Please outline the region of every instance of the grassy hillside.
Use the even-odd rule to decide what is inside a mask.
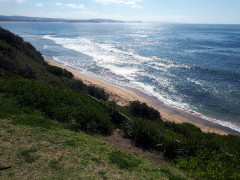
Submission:
[[[100,136],[96,137],[96,134],[107,136],[111,135],[117,127],[123,131],[125,137],[131,140],[135,145],[147,151],[152,150],[162,153],[168,161],[178,168],[185,171],[197,179],[240,179],[240,137],[232,135],[223,136],[212,133],[204,133],[197,127],[188,123],[178,124],[162,121],[159,112],[143,103],[133,101],[129,106],[123,107],[118,106],[113,102],[108,102],[108,95],[100,88],[85,85],[79,80],[74,79],[72,74],[66,70],[48,65],[31,44],[24,42],[22,38],[0,28],[0,138],[1,142],[0,163],[0,177],[18,179],[17,177],[32,179],[40,177],[48,179],[57,179],[69,177],[76,179],[162,179],[186,179],[184,175],[177,170],[162,162],[155,164],[112,147],[102,141]],[[102,101],[97,101],[87,95],[88,93]]]
[[[165,163],[163,164],[158,164],[145,160],[127,152],[114,147],[105,142],[101,137],[88,135],[82,132],[74,132],[66,129],[63,125],[44,117],[37,112],[29,114],[22,114],[14,113],[10,118],[4,119],[0,119],[0,169],[5,167],[11,167],[5,170],[0,170],[0,179],[87,179],[102,179],[104,180],[111,179],[185,179],[184,174],[175,168],[171,167]],[[7,100],[7,103],[14,103]]]

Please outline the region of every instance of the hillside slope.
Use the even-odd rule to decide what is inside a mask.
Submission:
[[[0,168],[9,167],[9,169],[4,170],[0,170],[0,179],[87,179],[169,179],[184,179],[182,173],[166,164],[157,164],[143,159],[114,147],[102,140],[101,137],[91,136],[81,132],[74,132],[66,129],[60,124],[35,114],[27,115],[15,115],[8,119],[0,119]]]

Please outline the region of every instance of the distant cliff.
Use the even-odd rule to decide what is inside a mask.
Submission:
[[[5,21],[22,22],[73,22],[90,23],[125,23],[125,21],[118,20],[106,19],[72,19],[54,18],[49,18],[35,17],[17,16],[8,16],[0,15],[0,21]],[[127,22],[139,23],[142,21],[129,21]]]

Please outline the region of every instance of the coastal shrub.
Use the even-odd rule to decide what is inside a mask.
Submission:
[[[3,56],[11,58],[14,58],[16,53],[14,49],[15,48],[13,48],[5,42],[1,40],[0,41],[0,51]]]
[[[121,107],[116,104],[116,102],[112,101],[101,101],[104,106],[105,110],[108,112],[111,118],[113,123],[116,127],[121,129],[124,125],[123,124],[127,119],[127,115],[126,117],[123,113],[122,114],[120,109],[124,108],[125,107]]]
[[[20,69],[18,69],[18,74],[26,78],[31,79],[36,79],[37,77],[37,73],[36,72],[30,65],[26,64],[24,68]]]
[[[157,149],[160,144],[162,141],[162,134],[161,127],[154,122],[148,121],[141,119],[137,119],[132,122],[129,122],[127,127],[125,124],[125,127],[123,129],[125,137],[132,139],[136,146],[146,149]]]
[[[20,37],[0,27],[0,40],[5,42],[14,48],[15,48],[25,53],[35,61],[44,65],[48,65],[47,64],[42,56],[40,52],[36,51],[35,47],[30,44],[31,43],[26,42]]]
[[[19,63],[15,60],[6,56],[4,56],[0,51],[0,68],[1,68],[10,72],[15,73],[13,74],[18,74],[23,77],[31,79],[36,79],[37,75],[36,71],[28,64],[25,65],[25,67],[20,67]]]
[[[191,156],[183,158],[179,158],[177,161],[177,166],[183,169],[192,173],[196,179],[207,179],[211,180],[230,179],[240,179],[240,166],[239,161],[240,161],[239,157],[222,150],[220,151],[210,151],[206,149],[199,151],[196,156]]]
[[[131,139],[132,139],[136,146],[149,150],[151,149],[154,150],[162,151],[166,158],[170,159],[174,159],[177,157],[186,155],[186,151],[187,147],[185,145],[185,140],[178,134],[172,131],[165,129],[164,130],[161,122],[153,121],[149,121],[142,119],[136,119],[131,123],[130,124],[130,128],[126,129],[124,129],[125,136]]]
[[[65,69],[60,68],[56,66],[48,65],[47,67],[47,71],[57,76],[63,76],[61,77],[71,78],[69,79],[73,78],[73,74]]]
[[[207,148],[210,151],[215,151],[220,149],[219,141],[215,140],[214,136],[211,134],[205,134],[201,132],[198,128],[187,123],[179,124],[168,122],[150,121],[143,119],[136,118],[131,122],[125,122],[123,125],[124,136],[130,139],[138,146],[145,149],[150,149],[157,150],[163,152],[165,157],[172,160],[176,159],[180,157],[193,156],[201,149]],[[191,136],[191,132],[196,135]]]
[[[135,101],[131,102],[131,103],[129,107],[129,113],[133,116],[142,118],[150,120],[161,120],[161,117],[159,112],[153,108],[148,106],[146,103],[142,103],[138,101]]]
[[[120,128],[123,123],[124,122],[126,118],[121,115],[117,110],[112,110],[112,112],[110,114],[112,121],[113,124]]]
[[[177,124],[174,122],[164,122],[164,124],[163,124],[166,129],[170,129],[175,132],[179,133],[186,137],[189,137],[194,135],[198,136],[200,132],[201,133],[202,132],[201,129],[194,125],[189,123],[184,122],[184,123]]]
[[[175,132],[164,129],[163,137],[162,140],[162,144],[160,147],[160,149],[163,153],[165,157],[171,160],[173,160],[179,157],[184,156],[186,155],[188,151],[187,150],[186,142],[184,138],[179,134],[175,133]]]
[[[72,79],[72,80],[67,82],[67,87],[71,88],[72,89],[73,89],[78,92],[82,92],[86,89],[86,85],[80,80],[76,79]]]
[[[45,61],[42,55],[39,51],[37,51],[33,45],[28,42],[23,42],[23,45],[22,45],[20,50],[24,51],[28,56],[37,62],[41,64],[46,66],[47,65],[48,65]]]
[[[69,78],[70,79],[74,77],[73,74],[65,69],[63,69],[63,77]]]
[[[0,40],[4,41],[9,44],[13,46],[13,47],[17,47],[20,46],[20,48],[23,44],[23,39],[21,37],[17,36],[10,32],[0,27]]]
[[[107,134],[111,134],[114,128],[113,124],[110,117],[107,112],[105,112],[104,108],[97,104],[92,100],[87,97],[87,95],[81,94],[76,93],[69,89],[65,89],[44,84],[36,81],[16,78],[16,77],[8,80],[0,80],[0,83],[4,86],[0,86],[0,92],[5,93],[13,97],[15,97],[22,107],[29,107],[34,109],[39,110],[44,113],[50,118],[55,119],[60,122],[69,123],[74,119],[76,123],[76,127],[87,132],[96,133]]]
[[[11,72],[15,72],[17,68],[17,63],[14,59],[15,55],[15,53],[14,49],[5,42],[0,40],[0,68],[2,68],[6,70]]]
[[[225,136],[217,135],[215,135],[215,138],[214,138],[216,142],[220,145],[223,150],[230,153],[230,154],[234,154],[238,156],[240,159],[240,150],[239,152],[240,146],[240,138],[239,136],[228,134],[230,135]]]
[[[179,158],[188,157],[196,157],[200,150],[205,150],[211,152],[216,152],[216,154],[222,151],[228,152],[230,154],[237,156],[239,160],[240,154],[239,150],[240,148],[240,137],[232,135],[224,136],[212,133],[204,133],[197,127],[188,123],[177,124],[172,122],[166,122],[150,121],[142,119],[135,119],[131,122],[125,123],[123,128],[125,137],[130,139],[138,146],[147,149],[152,149],[163,152],[164,156],[167,158],[175,161]]]
[[[36,79],[37,74],[33,67],[24,61],[23,60],[19,60],[22,55],[18,55],[20,54],[12,47],[5,42],[0,40],[0,68],[2,68],[13,73],[18,74],[26,78],[35,79]]]
[[[88,94],[98,99],[105,100],[105,101],[108,100],[109,96],[105,91],[104,89],[94,86],[90,85],[89,87],[88,85]]]
[[[4,56],[0,51],[0,68],[4,69],[11,72],[15,73],[17,68],[17,63],[13,60],[10,58],[6,56]]]

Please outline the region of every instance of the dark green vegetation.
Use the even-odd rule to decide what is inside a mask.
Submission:
[[[107,101],[108,96],[102,89],[92,86],[86,86],[81,80],[75,80],[70,72],[47,64],[31,44],[25,42],[19,37],[0,28],[0,119],[10,119],[3,122],[0,138],[3,136],[6,142],[2,149],[8,147],[9,153],[14,153],[19,160],[16,166],[20,168],[23,163],[30,164],[35,164],[35,169],[41,160],[49,163],[40,171],[50,173],[55,172],[61,172],[58,177],[70,177],[66,174],[72,174],[76,179],[89,176],[93,179],[105,178],[119,179],[108,174],[109,169],[99,168],[95,175],[91,176],[92,172],[88,168],[84,177],[75,172],[82,172],[85,166],[102,167],[102,161],[108,168],[112,165],[124,174],[122,179],[147,179],[145,173],[149,174],[149,179],[160,179],[164,177],[171,179],[183,179],[183,176],[175,175],[167,168],[163,169],[155,168],[151,165],[147,167],[144,160],[116,149],[105,152],[107,146],[95,140],[79,142],[77,139],[83,135],[82,131],[93,134],[109,135],[117,128],[121,128],[127,138],[143,149],[159,151],[176,166],[187,171],[197,179],[240,179],[240,137],[232,135],[224,136],[211,133],[202,133],[200,129],[188,123],[178,124],[162,121],[159,112],[143,103],[133,102],[127,107],[119,107],[113,102]],[[71,152],[76,151],[73,157],[65,156],[63,151],[61,156],[46,157],[48,153],[40,145],[27,147],[12,140],[15,135],[23,143],[32,143],[32,141],[47,142],[49,148],[58,147]],[[97,101],[89,97],[87,93],[101,100]],[[95,142],[98,154],[92,150]],[[17,146],[21,146],[20,151],[12,149]],[[77,157],[77,153],[81,154],[80,163]],[[22,133],[19,128],[27,127]],[[88,154],[87,147],[93,147]],[[33,137],[28,139],[23,133]],[[120,112],[131,118],[123,117]],[[1,150],[0,158],[4,158]],[[57,134],[50,134],[49,130]],[[22,135],[27,141],[20,138]],[[84,146],[86,151],[81,152]],[[71,171],[72,166],[76,169]],[[76,131],[72,132],[66,128]],[[51,153],[56,152],[54,149]],[[75,160],[78,165],[74,164]]]
[[[148,106],[147,105],[146,103],[142,103],[138,101],[135,101],[131,103],[129,107],[129,111],[132,116],[139,117],[144,119],[153,120],[161,120],[161,118],[160,113],[156,110]]]
[[[47,67],[47,71],[51,73],[56,75],[57,76],[69,78],[73,78],[73,74],[70,72],[66,70],[55,66],[49,65]]]
[[[106,135],[111,134],[114,128],[113,124],[109,115],[104,109],[84,94],[79,94],[69,89],[65,89],[55,86],[47,85],[37,81],[24,79],[18,77],[14,75],[12,76],[7,73],[2,73],[0,80],[1,85],[0,92],[11,98],[15,99],[17,102],[19,107],[23,107],[27,109],[32,111],[37,110],[45,114],[48,118],[55,119],[60,122],[67,123],[75,130],[83,130],[87,132],[96,133],[100,133]]]
[[[133,140],[136,145],[148,149],[152,149],[163,152],[166,158],[176,163],[178,167],[190,172],[198,179],[240,179],[240,155],[239,151],[240,147],[240,137],[232,135],[224,136],[212,133],[202,133],[199,129],[192,125],[187,123],[177,124],[166,122],[155,122],[138,119],[131,123],[125,131],[125,136]]]

